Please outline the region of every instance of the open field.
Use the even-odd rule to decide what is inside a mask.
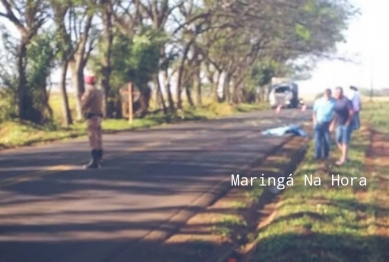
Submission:
[[[389,96],[374,96],[371,100],[371,98],[367,96],[363,96],[365,97],[362,97],[362,101],[366,103],[367,102],[374,102],[378,103],[383,102],[389,102]]]

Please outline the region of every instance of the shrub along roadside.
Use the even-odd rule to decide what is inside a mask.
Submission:
[[[176,114],[165,115],[161,113],[151,114],[142,119],[135,119],[131,126],[127,120],[122,119],[118,120],[110,119],[103,121],[103,128],[105,133],[110,133],[151,127],[160,125],[185,121],[191,121],[211,119],[235,114],[241,112],[247,112],[259,110],[266,107],[262,104],[242,104],[237,107],[233,107],[227,104],[210,104],[198,109],[190,109],[184,110]],[[5,149],[31,145],[69,139],[86,135],[86,128],[84,123],[78,123],[68,128],[63,128],[56,125],[46,126],[41,126],[26,122],[11,121],[13,122],[5,122],[0,124],[0,150]]]

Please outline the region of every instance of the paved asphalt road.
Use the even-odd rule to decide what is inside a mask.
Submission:
[[[136,256],[137,245],[141,241],[155,241],[172,231],[184,221],[190,213],[179,213],[180,210],[194,211],[211,199],[222,181],[229,181],[231,174],[244,174],[244,166],[261,157],[283,142],[285,138],[261,136],[260,131],[266,128],[292,123],[300,123],[308,118],[308,113],[295,110],[284,110],[277,116],[274,111],[247,113],[224,119],[175,125],[139,131],[114,134],[104,136],[106,152],[104,169],[91,171],[79,169],[79,164],[88,160],[86,139],[79,139],[69,142],[0,152],[0,262],[77,262],[132,261],[128,256]]]

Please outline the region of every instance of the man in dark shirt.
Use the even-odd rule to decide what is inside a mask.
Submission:
[[[353,116],[353,109],[352,102],[345,96],[341,87],[338,87],[335,89],[334,96],[336,98],[335,109],[335,114],[336,134],[336,140],[338,147],[341,151],[341,155],[340,159],[335,163],[338,165],[343,165],[347,161],[348,157],[348,152],[350,140],[351,132],[351,127]]]

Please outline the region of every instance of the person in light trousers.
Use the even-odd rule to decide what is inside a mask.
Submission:
[[[95,87],[95,76],[85,76],[85,92],[82,97],[81,101],[83,113],[87,121],[87,124],[89,143],[91,151],[91,159],[89,163],[83,167],[89,169],[94,168],[100,168],[102,163],[103,152],[102,143],[102,131],[103,109],[103,92]]]

